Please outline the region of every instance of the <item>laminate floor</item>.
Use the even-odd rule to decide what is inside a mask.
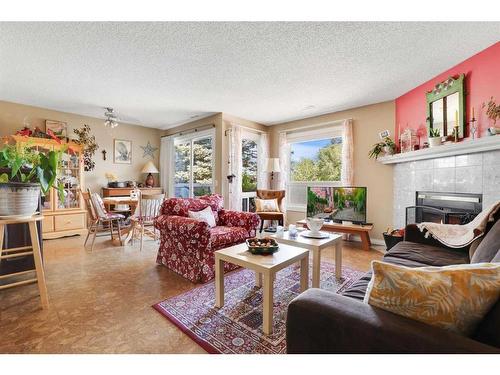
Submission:
[[[84,237],[77,236],[68,238],[44,241],[45,267],[50,306],[48,310],[42,310],[36,284],[0,291],[0,353],[204,353],[204,350],[151,307],[154,303],[186,291],[196,286],[163,266],[156,265],[155,260],[158,243],[147,240],[141,253],[138,246],[115,247],[108,238],[97,238],[93,253],[86,251],[83,247]],[[345,266],[364,271],[369,269],[371,260],[382,258],[382,252],[377,250],[363,251],[357,242],[344,242],[343,262]],[[325,251],[325,258],[333,259],[333,251]]]

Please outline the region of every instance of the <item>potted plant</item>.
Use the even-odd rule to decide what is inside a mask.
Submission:
[[[372,158],[378,159],[378,158],[382,152],[384,156],[387,155],[392,155],[395,153],[396,149],[396,145],[393,140],[389,137],[385,137],[382,141],[375,144],[374,144],[373,148],[369,151],[369,157]]]
[[[37,151],[27,145],[21,147],[14,145],[5,145],[0,151],[0,216],[30,216],[36,212],[40,195],[40,191],[46,195],[52,186],[57,189],[60,200],[64,202],[63,185],[56,182],[56,178],[61,158],[62,150],[58,151],[50,151],[45,154]]]
[[[441,141],[440,130],[436,128],[429,128],[429,147],[433,147],[441,145]]]
[[[495,135],[500,133],[500,128],[496,127],[496,124],[497,120],[500,120],[500,104],[496,104],[493,97],[491,97],[488,103],[483,103],[483,108],[487,108],[486,113],[487,117],[492,121],[493,121],[493,126],[488,128],[488,131],[490,135]]]

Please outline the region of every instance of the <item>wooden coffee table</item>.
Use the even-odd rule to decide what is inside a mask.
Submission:
[[[295,238],[290,238],[289,231],[285,231],[282,236],[278,236],[275,234],[270,237],[274,238],[279,244],[286,244],[310,250],[312,252],[313,260],[313,265],[312,288],[320,288],[320,274],[321,254],[323,249],[335,246],[335,275],[338,279],[342,277],[342,235],[330,233],[328,238],[322,239],[307,238],[302,236],[299,232]]]
[[[263,286],[263,332],[267,335],[272,333],[273,321],[273,290],[275,275],[278,271],[283,269],[296,262],[300,262],[300,287],[301,291],[305,291],[308,287],[309,257],[309,250],[285,244],[280,244],[280,249],[275,253],[271,255],[254,255],[247,251],[247,245],[244,243],[227,248],[215,251],[215,271],[216,301],[215,306],[221,308],[224,304],[224,271],[223,262],[228,262],[255,271],[256,281],[257,286]]]

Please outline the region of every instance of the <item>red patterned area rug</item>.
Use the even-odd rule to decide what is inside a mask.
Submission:
[[[277,272],[274,288],[274,311],[273,334],[265,335],[262,330],[262,297],[261,288],[255,287],[255,275],[253,271],[240,269],[225,275],[225,306],[219,309],[214,307],[215,299],[215,285],[213,281],[195,288],[187,292],[160,302],[153,307],[172,322],[201,346],[210,353],[239,354],[278,354],[286,352],[285,328],[287,307],[290,301],[299,294],[300,268],[297,264]],[[334,276],[334,264],[322,260],[321,269],[321,288],[334,291],[338,293],[342,292],[361,277],[365,273],[343,267],[342,273],[343,277],[338,281]]]

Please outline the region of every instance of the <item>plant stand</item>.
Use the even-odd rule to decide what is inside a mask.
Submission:
[[[32,272],[36,272],[36,277],[30,279],[18,281],[0,285],[0,290],[25,285],[36,282],[38,285],[42,306],[44,309],[48,308],[49,304],[42,259],[41,254],[38,232],[36,222],[45,219],[42,215],[36,214],[32,216],[24,218],[15,218],[3,217],[0,221],[0,261],[24,256],[33,255],[35,263],[35,269],[18,272],[2,275],[0,275],[0,279],[10,278],[27,274]],[[26,246],[7,249],[3,250],[4,235],[6,225],[15,224],[21,224],[26,222],[29,227],[31,246]]]

